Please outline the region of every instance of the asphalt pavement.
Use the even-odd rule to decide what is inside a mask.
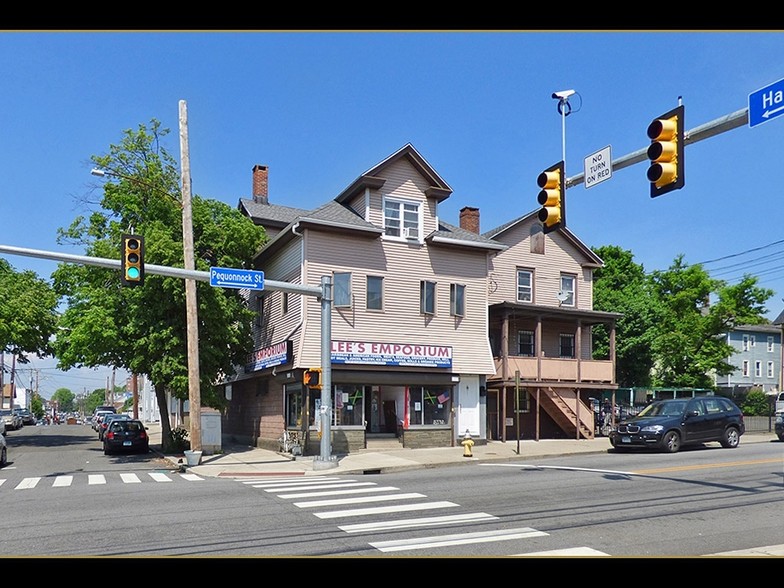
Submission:
[[[453,447],[414,449],[386,445],[378,449],[365,449],[345,455],[317,456],[298,456],[224,441],[220,451],[212,453],[203,452],[196,465],[189,465],[185,454],[165,455],[161,452],[161,427],[159,423],[147,423],[151,449],[159,453],[180,470],[207,477],[300,476],[343,474],[373,474],[395,471],[492,461],[530,460],[586,453],[605,453],[612,448],[607,437],[598,437],[591,439],[561,439],[498,441],[489,441],[485,444],[475,444],[467,450],[461,444]],[[743,434],[741,444],[777,441],[773,432]],[[190,462],[196,461],[192,455]]]

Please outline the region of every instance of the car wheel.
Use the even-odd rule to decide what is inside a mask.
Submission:
[[[779,442],[780,441],[784,442],[784,434],[782,434],[778,435]]]
[[[2,447],[0,451],[0,468],[5,467],[7,464],[7,449],[6,447]]]
[[[739,431],[734,427],[730,427],[725,430],[722,440],[720,442],[723,448],[735,448],[739,445],[740,437]]]
[[[679,450],[681,445],[681,441],[680,436],[677,431],[670,431],[665,434],[662,440],[661,445],[664,451],[671,453],[675,453]]]
[[[110,451],[106,448],[104,448],[104,452],[103,450],[105,456],[111,455],[111,451]]]

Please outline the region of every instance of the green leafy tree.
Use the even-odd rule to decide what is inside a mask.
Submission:
[[[59,388],[52,394],[51,401],[56,402],[57,410],[63,412],[69,412],[74,410],[74,405],[75,395],[70,389],[64,388]]]
[[[31,405],[30,409],[34,416],[39,420],[43,417],[44,413],[44,406],[43,401],[39,394],[34,394],[31,400]]]
[[[678,255],[668,270],[652,272],[651,277],[653,292],[661,309],[652,346],[655,362],[653,383],[657,386],[707,388],[713,387],[711,374],[726,375],[737,369],[726,360],[735,352],[723,335],[729,329],[738,324],[763,322],[764,304],[773,294],[772,290],[759,288],[755,277],[746,276],[736,285],[731,286],[722,281],[711,279],[708,273],[698,264],[689,266],[683,263],[683,255]],[[711,295],[717,298],[716,303],[710,304]]]
[[[50,340],[56,330],[58,317],[57,310],[58,298],[52,286],[46,281],[41,279],[32,271],[17,272],[5,259],[0,258],[0,351],[14,355],[19,363],[29,363],[26,354],[36,354],[40,359],[51,353]]]
[[[652,346],[659,310],[642,265],[634,263],[632,253],[617,246],[603,246],[593,250],[606,264],[594,272],[594,310],[622,313],[616,324],[616,380],[620,387],[650,386],[652,369],[654,362]],[[609,333],[603,324],[594,328],[594,358],[609,358]]]
[[[67,298],[67,307],[60,321],[61,330],[53,344],[60,368],[107,365],[125,368],[132,373],[147,375],[154,387],[161,416],[164,450],[168,449],[172,440],[166,398],[167,391],[180,400],[188,397],[187,325],[184,280],[147,273],[142,287],[129,288],[121,286],[119,271],[91,266],[60,265],[53,275],[56,292]],[[168,131],[153,119],[149,127],[141,124],[137,130],[126,130],[120,143],[111,146],[107,155],[91,157],[94,165],[110,173],[97,202],[89,216],[78,216],[67,229],[61,229],[59,239],[83,245],[88,256],[118,259],[121,234],[131,232],[145,236],[145,263],[183,268],[182,208],[180,203],[179,174],[175,160],[161,144]],[[245,361],[253,346],[252,329],[253,312],[248,308],[240,290],[213,288],[205,282],[197,282],[200,384],[201,404],[221,409],[225,401],[217,393],[215,384]],[[208,271],[211,266],[251,269],[253,257],[265,240],[265,232],[237,210],[224,203],[195,196],[191,199],[196,270]]]

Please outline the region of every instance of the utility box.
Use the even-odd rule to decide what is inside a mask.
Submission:
[[[220,453],[222,450],[222,439],[221,414],[218,410],[210,408],[202,408],[201,413],[201,431],[202,451],[206,454]]]

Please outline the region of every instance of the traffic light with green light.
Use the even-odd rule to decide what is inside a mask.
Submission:
[[[121,283],[125,286],[133,287],[142,285],[144,281],[144,240],[142,236],[130,234],[122,234],[121,259]]]
[[[560,161],[542,172],[537,179],[537,184],[541,189],[538,195],[538,201],[542,206],[538,214],[538,218],[543,224],[543,232],[548,233],[559,228],[566,226],[565,211],[565,189],[564,161]]]
[[[647,177],[650,182],[650,194],[652,198],[683,187],[685,183],[684,152],[684,106],[681,105],[653,120],[648,127],[647,134],[652,141],[647,151],[648,159],[652,162],[647,172]]]

